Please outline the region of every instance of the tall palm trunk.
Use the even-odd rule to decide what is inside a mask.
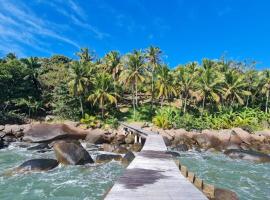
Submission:
[[[161,107],[163,107],[164,101],[164,96],[162,94],[161,101]]]
[[[152,76],[151,79],[152,77],[151,84],[151,112],[153,110],[153,106],[154,96],[154,69],[152,72]]]
[[[266,98],[265,109],[265,113],[269,112],[268,111],[269,95],[269,89],[266,93]]]
[[[183,112],[185,113],[186,112],[187,100],[187,95],[184,100],[184,107]]]
[[[135,97],[136,101],[135,102],[136,106],[138,106],[138,94],[137,83],[138,85],[137,81],[137,77],[135,77],[135,95],[136,99]]]
[[[104,103],[102,98],[100,104],[101,102],[101,109],[102,115],[102,119],[104,119]]]
[[[117,95],[116,90],[116,79],[114,75],[113,77],[113,83],[115,95],[116,93]],[[116,101],[115,106],[116,104],[116,108],[118,108],[118,103]]]
[[[133,80],[132,89],[132,97],[133,111],[133,118],[135,118],[136,110],[135,103],[134,90],[134,86],[135,88],[134,84],[135,85]]]
[[[204,95],[203,100],[202,110],[201,117],[203,115],[205,106],[205,101],[206,97]]]
[[[82,100],[82,96],[80,94],[79,102],[80,100],[80,104],[82,119],[84,116],[84,112]]]

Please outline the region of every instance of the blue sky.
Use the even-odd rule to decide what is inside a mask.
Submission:
[[[270,68],[270,1],[265,0],[139,0],[26,0],[0,0],[0,57],[4,56],[8,52],[14,52],[20,56],[43,56],[47,57],[53,54],[62,54],[76,59],[75,53],[82,47],[88,47],[96,51],[97,56],[102,56],[110,50],[118,50],[123,54],[134,49],[143,49],[151,45],[159,46],[163,51],[165,60],[171,67],[191,61],[199,61],[203,58],[218,58],[225,53],[228,58],[240,60],[257,60],[259,68]]]

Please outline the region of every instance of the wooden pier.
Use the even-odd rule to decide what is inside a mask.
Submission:
[[[126,124],[126,128],[132,129],[138,133],[146,136],[146,141],[142,150],[130,164],[127,168],[124,173],[113,186],[105,198],[105,200],[176,200],[207,200],[207,197],[181,174],[178,167],[170,154],[166,154],[167,148],[161,136],[152,132],[145,132],[141,129]]]

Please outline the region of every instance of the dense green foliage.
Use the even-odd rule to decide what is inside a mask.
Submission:
[[[131,120],[152,121],[157,125],[164,128],[181,127],[192,129],[213,128],[217,129],[228,128],[235,126],[248,127],[252,129],[257,129],[268,126],[269,112],[270,78],[270,70],[259,71],[255,70],[253,63],[238,62],[224,59],[216,60],[204,59],[201,64],[194,62],[172,68],[162,61],[162,51],[156,47],[150,47],[144,51],[136,51],[123,55],[115,51],[111,51],[103,57],[99,58],[86,48],[82,48],[77,54],[79,60],[73,60],[61,55],[55,55],[50,58],[40,58],[34,57],[18,59],[14,54],[10,53],[0,60],[0,121],[3,123],[41,118],[47,115],[53,115],[63,119],[81,120],[92,127],[96,120],[102,121],[106,124],[116,125],[117,120]]]

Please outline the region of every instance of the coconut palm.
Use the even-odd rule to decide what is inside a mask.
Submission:
[[[81,109],[81,113],[82,117],[84,116],[84,112],[83,103],[84,92],[86,91],[86,88],[89,83],[88,84],[89,78],[89,70],[86,64],[85,63],[81,63],[77,61],[75,61],[71,64],[70,69],[70,80],[68,84],[70,92],[73,96],[79,96],[80,105]]]
[[[80,62],[84,63],[85,62],[89,62],[94,60],[95,58],[94,53],[89,51],[89,49],[87,48],[81,48],[80,52],[77,52],[76,55],[79,56],[80,60]]]
[[[151,107],[153,107],[154,95],[154,86],[155,74],[158,67],[160,64],[161,60],[160,56],[161,58],[162,51],[157,47],[150,46],[146,51],[146,57],[150,65],[151,77]]]
[[[38,77],[40,73],[40,69],[41,65],[39,62],[37,57],[32,57],[25,59],[21,59],[21,62],[26,66],[29,71],[28,75],[25,78],[24,76],[25,81],[27,79],[31,81],[32,81],[35,86],[35,87],[39,92],[41,89],[41,85],[39,81]]]
[[[264,70],[261,74],[261,82],[262,84],[261,93],[265,95],[265,111],[267,114],[268,110],[269,99],[270,93],[270,70]]]
[[[134,116],[135,114],[136,107],[138,104],[138,84],[143,82],[145,80],[144,75],[145,68],[145,64],[144,62],[145,58],[141,51],[135,51],[131,54],[128,54],[124,59],[124,67],[123,71],[120,76],[120,81],[130,86],[131,86],[132,96],[132,100],[133,104]]]
[[[93,103],[93,105],[98,104],[101,110],[102,118],[104,118],[104,113],[105,107],[107,103],[113,104],[114,102],[116,105],[117,101],[115,94],[116,95],[113,91],[113,87],[111,83],[112,83],[112,78],[108,73],[105,72],[98,74],[94,80],[93,83],[94,86],[93,93],[89,95],[88,100],[89,101]]]
[[[173,95],[177,95],[175,88],[174,90],[173,81],[173,77],[170,71],[166,65],[164,65],[159,67],[157,75],[157,81],[156,85],[158,93],[158,98],[161,98],[161,106],[162,108],[165,99],[170,97]]]
[[[201,69],[200,67],[198,80],[196,83],[197,92],[199,92],[202,98],[202,108],[204,112],[204,110],[206,102],[206,100],[213,101],[216,103],[220,103],[220,98],[222,91],[222,84],[224,80],[224,78],[222,74],[217,71],[216,70],[214,66],[214,62],[209,60],[203,60],[203,65]]]
[[[248,82],[245,81],[245,76],[237,71],[232,69],[229,69],[225,74],[223,93],[224,91],[224,99],[228,101],[232,105],[237,101],[240,105],[244,105],[244,101],[245,97],[252,95],[250,91],[247,91]]]
[[[117,81],[122,70],[122,66],[120,53],[116,51],[112,51],[108,53],[107,53],[103,59],[103,67],[106,72],[112,75],[113,80],[114,90],[116,93],[116,87]]]
[[[183,110],[184,114],[186,112],[187,100],[194,87],[194,83],[196,78],[197,70],[197,63],[193,62],[188,64],[184,67],[180,66],[177,68],[176,69],[174,74],[175,78],[176,86],[178,89],[179,96],[184,98],[184,105]]]

